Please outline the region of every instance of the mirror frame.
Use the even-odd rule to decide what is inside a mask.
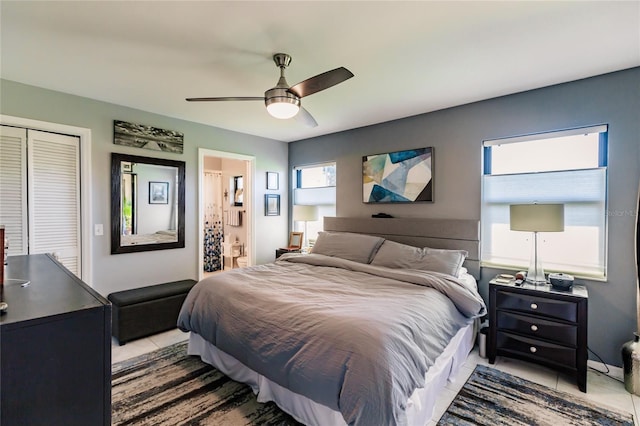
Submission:
[[[185,167],[186,163],[183,161],[146,157],[141,156],[117,153],[112,153],[111,158],[111,254],[116,254],[158,250],[178,248],[185,248]],[[145,244],[125,246],[121,245],[121,237],[120,233],[121,227],[121,192],[122,178],[121,165],[122,161],[174,167],[178,168],[178,201],[177,212],[178,216],[177,235],[177,241],[173,242]]]

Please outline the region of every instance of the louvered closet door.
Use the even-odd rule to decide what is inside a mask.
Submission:
[[[81,276],[80,247],[80,195],[79,138],[75,137],[44,132],[28,130],[28,179],[29,183],[28,200],[29,222],[29,250],[30,254],[53,253],[61,263],[77,276]]]
[[[28,254],[27,227],[27,172],[26,155],[27,133],[26,129],[6,126],[0,126],[0,224],[5,225],[6,236],[9,240],[8,256]]]

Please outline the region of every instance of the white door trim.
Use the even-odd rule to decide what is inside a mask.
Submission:
[[[80,199],[81,223],[81,241],[82,249],[81,279],[91,286],[93,281],[91,264],[92,264],[91,224],[92,220],[91,166],[91,129],[49,122],[5,115],[0,114],[0,124],[11,126],[22,127],[35,130],[46,131],[76,136],[80,138],[80,157],[81,179]]]
[[[204,226],[204,197],[203,192],[204,186],[203,181],[203,177],[205,170],[204,163],[205,157],[216,157],[248,161],[247,174],[245,178],[244,189],[245,210],[248,212],[249,218],[247,222],[247,237],[249,241],[249,248],[246,253],[248,265],[253,265],[255,249],[255,234],[252,229],[255,229],[255,205],[253,196],[254,188],[255,165],[256,161],[255,156],[234,153],[203,148],[198,148],[198,260],[198,280],[202,279],[204,275],[204,238],[203,234]]]

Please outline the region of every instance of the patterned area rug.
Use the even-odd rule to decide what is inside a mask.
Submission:
[[[479,364],[437,425],[498,425],[521,426],[544,425],[555,426],[564,425],[615,425],[634,426],[631,414],[616,412],[598,407],[583,399],[546,387]]]
[[[273,403],[259,404],[250,387],[232,380],[196,357],[186,355],[186,341],[116,364],[112,367],[112,425],[205,425],[228,426],[253,425],[300,425],[293,418],[283,412]]]

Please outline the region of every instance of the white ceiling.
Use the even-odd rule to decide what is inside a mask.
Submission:
[[[11,80],[218,127],[284,141],[292,141],[378,123],[476,101],[610,72],[640,65],[640,1],[611,2],[557,1],[524,2],[442,1],[409,2],[379,1],[272,2],[168,1],[0,1],[1,78]],[[294,58],[285,75],[290,85],[341,65],[354,72],[355,78],[301,100],[320,125],[310,129],[294,120],[278,120],[268,115],[262,102],[187,103],[183,98],[213,96],[261,96],[278,81],[279,72],[271,58],[277,52],[289,53]]]

